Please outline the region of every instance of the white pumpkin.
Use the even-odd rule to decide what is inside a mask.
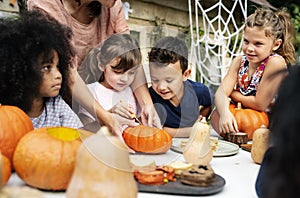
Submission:
[[[106,127],[102,127],[97,134],[91,136],[84,140],[78,151],[77,155],[75,168],[71,180],[67,189],[66,196],[68,198],[76,198],[91,197],[95,198],[99,197],[104,198],[120,197],[125,198],[133,198],[137,197],[137,185],[130,165],[129,154],[128,150],[118,137],[109,135],[107,134],[108,130]]]
[[[206,121],[205,117],[200,121],[196,121],[191,130],[191,133],[189,139],[185,148],[183,152],[183,156],[186,162],[193,164],[195,164],[208,165],[212,159],[213,155],[213,151],[212,147],[210,143],[210,128]]]

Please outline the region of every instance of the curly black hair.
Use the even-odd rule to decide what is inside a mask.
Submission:
[[[188,66],[188,49],[185,42],[179,38],[178,37],[166,36],[168,37],[164,37],[157,41],[157,42],[148,54],[149,61],[149,65],[162,66],[167,66],[172,63],[173,64],[177,62],[178,61],[180,61],[180,66],[182,70],[182,74],[187,70]]]
[[[60,24],[49,16],[36,11],[27,11],[22,13],[18,19],[10,19],[8,18],[0,20],[0,77],[0,103],[4,105],[12,105],[17,106],[27,113],[31,109],[32,101],[38,93],[42,80],[42,74],[39,63],[38,58],[42,57],[43,59],[48,60],[53,56],[53,50],[57,51],[59,58],[59,70],[62,76],[62,86],[60,93],[63,97],[70,96],[70,90],[71,81],[70,76],[72,64],[71,66],[71,61],[74,55],[74,51],[70,44],[70,40],[72,36],[71,30],[67,27]]]

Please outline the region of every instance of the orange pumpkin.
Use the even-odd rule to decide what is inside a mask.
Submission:
[[[26,113],[19,108],[14,106],[10,106],[2,105],[0,103],[0,149],[4,156],[5,155],[12,163],[13,154],[19,140],[28,132],[32,130],[33,130],[33,125],[30,119]]]
[[[1,184],[0,186],[4,186],[8,181],[11,175],[11,164],[8,158],[4,155],[3,156],[0,152],[0,170],[2,169],[1,173],[0,171],[1,176],[0,174],[1,181],[0,179]]]
[[[75,164],[75,160],[78,148],[81,144],[82,133],[86,136],[93,133],[85,131],[62,127],[54,127],[52,128],[40,128],[27,133],[19,142],[16,148],[13,159],[15,170],[19,177],[27,184],[40,189],[51,190],[65,190],[67,187],[72,175]]]
[[[238,127],[239,132],[243,132],[247,133],[249,141],[250,140],[252,140],[253,134],[256,129],[260,128],[261,125],[268,127],[269,122],[268,115],[264,112],[258,111],[251,109],[248,108],[244,109],[242,108],[240,103],[238,103],[237,108],[234,104],[230,104],[229,108],[231,112],[234,116],[236,120]],[[219,116],[217,111],[213,111],[215,112],[211,115],[211,122],[210,122],[213,128],[218,132],[219,132]]]
[[[142,125],[138,125],[138,126],[126,128],[123,133],[123,137],[125,142],[129,147],[135,151],[139,152],[150,153],[163,153],[167,152],[170,148],[172,144],[172,139],[171,135],[167,132],[161,129]]]

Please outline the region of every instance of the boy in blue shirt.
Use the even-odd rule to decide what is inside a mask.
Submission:
[[[196,121],[202,117],[208,117],[211,111],[212,99],[208,87],[201,83],[192,81],[188,79],[191,71],[188,67],[188,50],[184,41],[176,37],[172,37],[168,36],[161,39],[157,42],[148,54],[151,81],[152,85],[149,89],[152,99],[164,129],[174,137],[189,137],[191,128]]]

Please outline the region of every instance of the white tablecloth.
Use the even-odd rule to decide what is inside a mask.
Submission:
[[[220,198],[256,198],[255,187],[255,182],[260,166],[256,164],[252,161],[250,153],[241,149],[236,155],[224,157],[214,157],[210,164],[213,169],[215,173],[221,176],[225,179],[226,183],[223,190],[219,193],[207,196],[200,196],[203,198],[207,197]],[[165,154],[161,155],[157,155],[145,156],[148,158],[153,158],[159,166],[161,164],[165,164],[179,159],[183,159],[182,155],[172,151],[169,151]],[[139,193],[137,198],[172,198],[176,197],[181,198],[190,197],[188,196],[179,196],[163,194],[147,193]],[[46,198],[64,198],[66,193],[60,192],[44,192]],[[13,174],[9,180],[8,185],[24,185],[24,183],[20,180],[16,174]],[[143,156],[134,155],[133,157],[141,157]]]

